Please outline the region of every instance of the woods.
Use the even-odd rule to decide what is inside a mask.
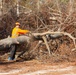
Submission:
[[[76,75],[76,0],[0,0],[0,75]]]
[[[5,48],[10,47],[11,44],[17,43],[21,44],[26,42],[33,45],[32,48],[30,46],[30,50],[34,49],[34,46],[35,48],[34,42],[37,41],[37,42],[42,41],[42,45],[44,42],[45,46],[44,52],[46,49],[49,54],[49,56],[51,52],[56,47],[54,43],[53,48],[51,51],[51,49],[52,47],[50,39],[51,40],[54,42],[56,40],[58,47],[55,49],[59,49],[57,50],[60,51],[59,48],[63,44],[59,43],[62,41],[64,46],[65,44],[64,45],[65,38],[67,43],[67,41],[68,39],[70,43],[68,43],[69,45],[69,48],[68,49],[67,48],[68,45],[66,43],[66,50],[71,50],[68,52],[70,53],[70,51],[75,51],[74,52],[76,51],[76,21],[75,23],[76,19],[76,1],[74,0],[32,0],[34,1],[30,0],[11,0],[13,1],[7,0],[1,0],[0,3],[0,17],[1,15],[0,20],[0,49],[1,49]],[[11,36],[11,32],[13,28],[16,25],[14,25],[16,21],[19,21],[21,24],[21,28],[30,30],[32,34],[33,35],[27,36],[22,36],[22,35],[15,39],[10,38],[6,38],[10,35]],[[25,50],[27,49],[22,46],[20,47],[24,49]],[[49,41],[48,42],[49,35],[50,37]],[[36,50],[40,50],[42,49],[37,49],[36,47]],[[72,48],[70,48],[71,47],[70,44],[72,45]],[[27,52],[29,53],[29,49]],[[66,51],[64,55],[67,53]],[[64,50],[63,47],[62,50]],[[40,45],[39,47],[41,47]],[[37,43],[36,44],[37,46]],[[6,52],[6,49],[5,50]],[[26,53],[25,54],[26,56]]]

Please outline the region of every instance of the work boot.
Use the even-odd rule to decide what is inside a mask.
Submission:
[[[11,58],[10,56],[8,59],[8,62],[13,62],[17,60]]]

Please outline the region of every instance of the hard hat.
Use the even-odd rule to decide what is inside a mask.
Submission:
[[[18,22],[14,23],[17,25],[20,25],[20,23]]]

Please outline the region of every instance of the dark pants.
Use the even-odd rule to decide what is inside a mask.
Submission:
[[[15,59],[16,49],[17,51],[17,46],[18,45],[14,44],[10,46],[10,53],[9,57],[12,61],[13,60]]]

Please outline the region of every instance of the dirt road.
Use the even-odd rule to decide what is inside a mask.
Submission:
[[[0,75],[76,75],[76,62],[71,62],[57,63],[51,63],[41,62],[37,60],[33,60],[29,61],[17,62],[8,62],[0,63]]]

